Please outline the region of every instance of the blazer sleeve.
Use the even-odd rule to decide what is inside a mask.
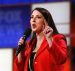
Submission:
[[[18,58],[19,57],[15,56],[13,68],[14,68],[14,71],[24,71],[24,64],[25,62],[27,49],[25,51],[21,52],[22,57],[20,62],[18,62]],[[28,43],[26,43],[26,48],[28,45]]]
[[[23,58],[19,64],[18,62],[18,58],[16,57],[14,61],[14,71],[25,71],[23,70],[24,68],[24,60]]]
[[[67,57],[67,47],[66,40],[64,36],[65,35],[59,34],[57,36],[56,34],[53,38],[53,40],[51,48],[49,49],[52,54],[52,55],[54,59],[57,64],[62,64],[66,61]]]

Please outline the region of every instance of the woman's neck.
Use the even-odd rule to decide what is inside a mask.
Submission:
[[[37,40],[35,50],[34,48],[33,52],[37,52],[37,51],[40,47],[43,41],[44,37],[44,35],[42,31],[41,33],[37,34],[36,32],[36,36]]]
[[[36,32],[37,41],[40,40],[41,40],[45,37],[44,36],[43,32],[42,32],[38,34]]]

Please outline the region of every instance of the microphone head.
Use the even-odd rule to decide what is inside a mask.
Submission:
[[[31,33],[31,29],[29,28],[28,27],[24,33],[25,38],[29,37],[29,36]]]

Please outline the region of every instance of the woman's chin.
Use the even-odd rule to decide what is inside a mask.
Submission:
[[[36,32],[36,30],[31,30],[34,32]]]
[[[34,32],[38,31],[36,29],[32,29],[33,33]]]

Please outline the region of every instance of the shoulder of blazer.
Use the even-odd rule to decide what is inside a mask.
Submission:
[[[61,34],[55,34],[57,35],[53,35],[53,39],[57,41],[61,39],[63,39],[66,43],[67,45],[67,41],[65,35]]]
[[[57,40],[62,39],[64,39],[66,42],[66,37],[62,34],[57,34],[52,37]]]

